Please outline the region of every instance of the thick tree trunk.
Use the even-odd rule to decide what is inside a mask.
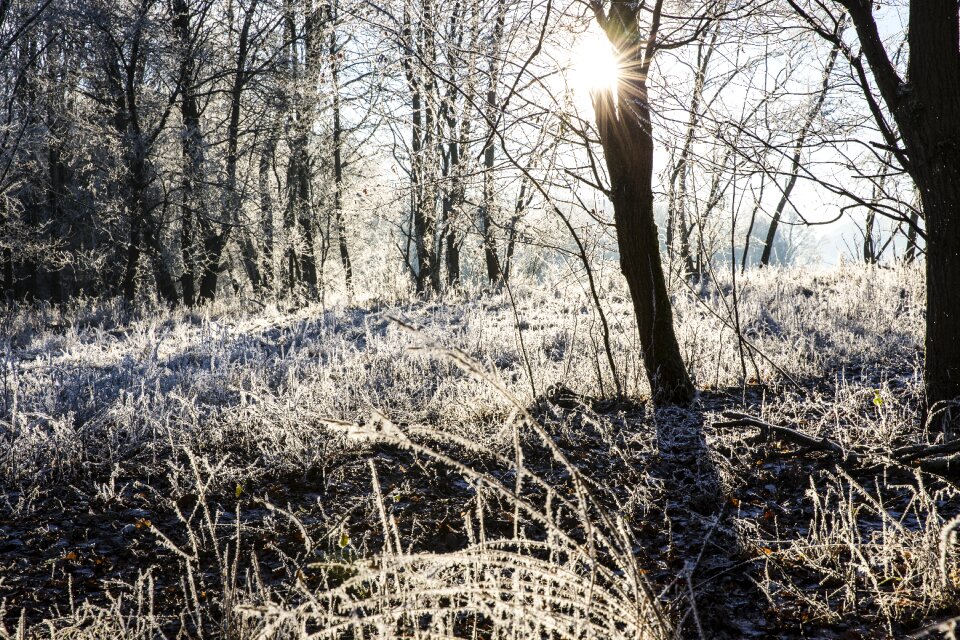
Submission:
[[[180,301],[174,278],[170,270],[168,262],[165,258],[159,230],[152,219],[146,219],[143,230],[143,236],[153,270],[158,297],[171,306],[176,306]]]
[[[195,250],[193,241],[194,233],[194,224],[192,208],[185,205],[182,209],[181,230],[181,252],[183,267],[180,279],[183,300],[186,305],[193,306],[196,301],[196,290],[195,283],[196,279]]]
[[[908,82],[901,78],[886,52],[873,12],[873,5],[859,0],[839,0],[853,19],[863,53],[869,62],[877,88],[895,119],[906,154],[898,154],[919,190],[926,223],[927,306],[925,384],[927,407],[944,427],[956,434],[960,423],[960,410],[951,403],[960,398],[960,239],[960,28],[957,0],[911,0],[909,15],[909,43]],[[881,129],[893,145],[898,142],[886,124],[880,121]]]
[[[925,387],[929,410],[936,410],[938,403],[960,399],[960,214],[960,155],[960,147],[956,147],[949,152],[953,157],[939,166],[945,171],[933,179],[939,185],[929,188],[924,207],[927,219],[927,313]],[[960,425],[960,408],[954,408],[951,413],[954,432]]]
[[[223,234],[211,232],[206,234],[202,240],[202,250],[204,259],[197,299],[200,303],[213,301],[216,297],[219,275],[223,271],[222,254],[227,242]]]
[[[257,253],[255,245],[249,234],[245,232],[239,242],[242,261],[244,269],[251,284],[254,293],[260,293],[262,286],[262,278],[259,266]]]
[[[204,204],[205,200],[202,186],[204,157],[199,105],[194,90],[195,61],[190,22],[190,13],[185,0],[174,0],[172,7],[174,12],[173,26],[181,47],[181,82],[182,86],[181,115],[183,128],[181,146],[183,169],[180,240],[183,269],[180,278],[183,302],[192,307],[196,302],[197,257],[194,237],[197,220],[206,220],[208,215]]]
[[[911,0],[909,42],[910,49],[908,99],[894,110],[911,159],[911,172],[920,191],[927,228],[926,264],[927,268],[927,308],[925,386],[929,411],[937,411],[939,404],[960,399],[960,31],[957,0]],[[949,411],[947,423],[955,434],[960,428],[960,408]]]
[[[303,141],[302,156],[299,162],[296,202],[297,221],[303,240],[303,247],[299,257],[299,270],[302,282],[307,286],[308,293],[311,297],[317,295],[318,279],[318,273],[315,253],[314,216],[311,188],[311,173],[309,167],[309,160],[306,154],[306,141]]]
[[[132,303],[136,296],[136,275],[141,252],[140,243],[140,219],[138,215],[130,215],[130,226],[126,256],[126,263],[121,286],[121,292],[124,299],[127,303]]]

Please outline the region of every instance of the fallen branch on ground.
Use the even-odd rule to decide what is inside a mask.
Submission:
[[[752,427],[760,429],[763,433],[775,435],[788,442],[837,455],[846,461],[857,461],[862,457],[859,453],[844,450],[839,444],[827,438],[816,438],[791,428],[772,424],[750,415],[731,411],[727,411],[722,414],[728,421],[716,423],[716,427]]]
[[[815,450],[829,453],[840,458],[841,464],[863,464],[867,458],[865,453],[845,449],[839,444],[825,437],[817,438],[788,427],[772,424],[750,415],[726,410],[722,415],[727,421],[719,422],[714,425],[721,428],[738,427],[751,427],[759,429],[766,435],[772,435],[784,441]],[[890,458],[897,463],[918,468],[924,471],[946,476],[960,475],[960,440],[937,445],[912,445],[899,448],[890,453]]]

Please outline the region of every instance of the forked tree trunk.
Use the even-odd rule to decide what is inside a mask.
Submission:
[[[614,0],[606,16],[598,15],[606,34],[620,55],[622,67],[616,97],[608,90],[594,94],[594,105],[599,133],[609,175],[621,268],[629,287],[639,330],[644,364],[654,401],[660,403],[683,403],[693,399],[694,389],[681,356],[674,331],[672,311],[659,251],[659,237],[653,211],[653,143],[646,77],[654,48],[644,44],[655,42],[662,1],[656,2],[649,40],[639,32],[637,17],[638,8],[625,0]]]
[[[249,35],[254,15],[257,9],[258,0],[253,0],[244,11],[244,17],[239,33],[234,73],[230,95],[230,108],[227,132],[226,182],[222,199],[224,206],[221,213],[222,225],[211,225],[209,232],[203,239],[204,261],[198,296],[200,302],[215,300],[219,276],[225,269],[223,254],[228,242],[231,230],[240,223],[240,199],[237,183],[238,148],[240,132],[241,103],[248,78],[247,65],[249,50]],[[259,286],[259,275],[250,274],[256,278],[255,286]]]

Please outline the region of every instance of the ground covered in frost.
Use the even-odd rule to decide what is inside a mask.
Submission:
[[[615,283],[606,284],[604,319],[577,287],[548,284],[516,286],[511,295],[472,293],[442,301],[333,307],[231,304],[195,311],[131,310],[103,302],[10,311],[0,325],[0,637],[200,637],[578,637],[903,637],[960,613],[957,537],[960,503],[956,480],[894,461],[892,450],[938,439],[921,418],[923,289],[919,270],[846,267],[832,271],[766,270],[726,283],[675,287],[678,340],[701,395],[692,406],[655,409],[648,404],[628,302]],[[745,413],[860,452],[856,463],[763,435],[756,429],[723,425],[728,411]],[[604,346],[603,319],[608,325],[612,367]]]

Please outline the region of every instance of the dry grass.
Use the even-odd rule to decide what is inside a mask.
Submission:
[[[130,315],[122,307],[89,303],[62,309],[16,310],[3,318],[0,382],[0,476],[6,497],[3,517],[25,523],[50,518],[50,500],[74,501],[92,514],[120,515],[142,551],[134,567],[73,582],[87,556],[68,545],[49,551],[51,576],[64,576],[64,598],[21,611],[17,587],[30,571],[13,563],[3,569],[0,592],[8,593],[0,637],[110,638],[189,634],[230,637],[318,637],[665,638],[679,633],[711,635],[701,594],[724,575],[756,581],[771,607],[751,617],[799,637],[816,628],[897,636],[957,607],[956,486],[890,463],[864,474],[771,442],[712,428],[718,411],[737,407],[851,448],[867,446],[879,463],[893,446],[936,439],[918,420],[924,294],[918,269],[844,267],[835,271],[767,270],[746,275],[739,290],[743,343],[736,338],[730,293],[675,291],[679,339],[697,385],[712,392],[684,418],[616,405],[562,412],[539,401],[550,385],[561,385],[590,397],[613,389],[595,312],[577,293],[542,285],[516,287],[518,328],[507,299],[483,297],[365,309],[214,306],[201,312],[152,310]],[[698,518],[684,501],[665,507],[672,480],[656,473],[658,428],[686,420],[703,430],[728,504],[722,521]],[[625,294],[610,283],[606,295],[617,368],[630,395],[646,393]],[[686,543],[679,528],[726,531],[738,564],[703,575],[703,549],[680,567],[670,567],[670,550]],[[417,473],[453,497],[418,496]],[[438,530],[457,531],[452,549],[437,549]],[[581,450],[556,444],[575,441],[585,428],[594,434]],[[298,477],[297,501],[281,486]],[[28,528],[2,531],[8,542]],[[668,540],[661,553],[651,541]]]

